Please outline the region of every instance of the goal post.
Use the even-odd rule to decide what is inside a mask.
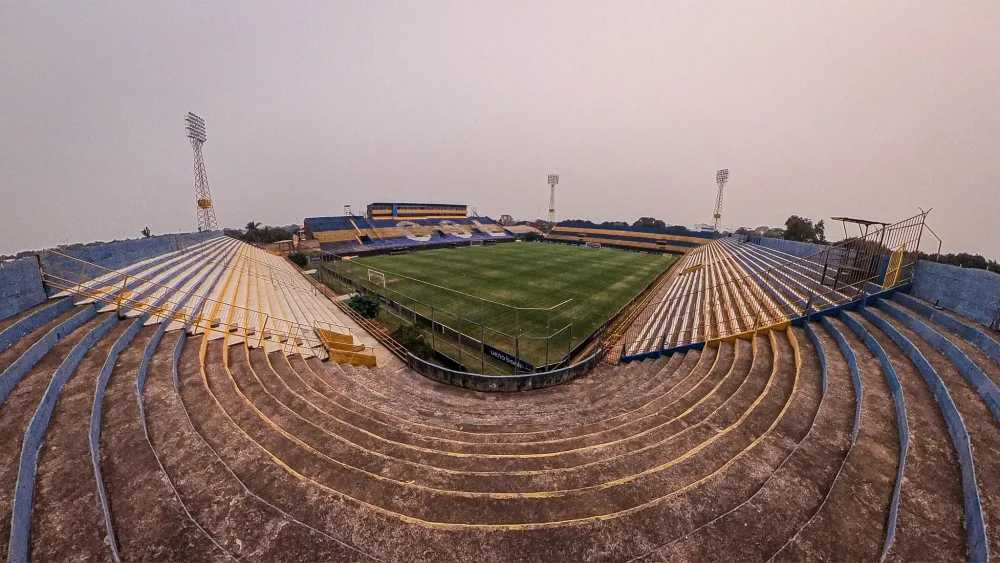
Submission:
[[[484,241],[480,240],[477,241],[475,240],[471,241],[470,240],[469,246],[484,246]]]
[[[384,273],[369,268],[367,271],[368,275],[368,282],[373,283],[380,284],[384,289],[386,286],[386,281]]]
[[[587,242],[585,247],[591,248],[595,248],[599,249],[602,248],[601,243],[599,242]]]

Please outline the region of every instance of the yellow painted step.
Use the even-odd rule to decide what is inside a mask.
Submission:
[[[333,349],[329,349],[330,360],[337,362],[339,364],[348,363],[354,366],[376,367],[376,356],[371,355]]]

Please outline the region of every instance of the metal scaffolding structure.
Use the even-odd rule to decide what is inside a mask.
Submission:
[[[718,232],[721,221],[721,213],[723,197],[723,189],[728,179],[729,173],[729,169],[722,169],[717,171],[716,180],[718,187],[717,195],[713,217],[713,231]]]
[[[189,111],[185,118],[186,130],[194,152],[194,175],[198,221],[198,231],[202,232],[219,230],[211,196],[202,150],[203,145],[207,139],[204,119]]]

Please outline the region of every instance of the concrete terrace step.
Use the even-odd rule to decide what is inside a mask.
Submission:
[[[980,326],[899,293],[894,299],[753,338],[617,366],[602,366],[571,383],[528,393],[487,394],[437,384],[405,368],[343,366],[286,350],[270,324],[228,335],[174,330],[173,323],[150,324],[142,313],[119,322],[113,314],[96,315],[95,306],[53,301],[5,324],[10,343],[0,354],[5,401],[0,404],[0,440],[8,455],[0,466],[0,522],[12,533],[3,539],[15,559],[176,560],[497,561],[707,561],[739,556],[760,561],[917,559],[981,561],[1000,547],[990,523],[1000,518],[1000,418],[1000,365],[993,356],[995,339]],[[288,262],[244,245],[226,242],[140,267],[191,296],[170,301],[172,309],[218,314],[223,327],[233,324],[231,307],[255,306],[261,313],[305,324],[337,319],[335,311]],[[738,330],[762,293],[730,283],[750,271],[763,271],[786,258],[724,241],[690,252],[684,266],[701,265],[664,293],[700,287],[707,300],[679,299],[658,304],[647,333],[673,326],[689,337]],[[810,288],[810,267],[768,282],[767,298],[792,303]],[[23,446],[25,433],[42,439],[37,450]],[[215,294],[222,307],[203,299]]]

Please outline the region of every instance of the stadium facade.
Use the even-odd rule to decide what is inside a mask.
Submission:
[[[548,234],[545,240],[553,242],[607,247],[648,252],[684,254],[719,237],[719,233],[692,231],[682,226],[674,226],[662,228],[654,228],[627,226],[596,225],[592,227],[583,227],[567,222],[560,222]]]
[[[368,204],[366,216],[350,215],[305,218],[304,223],[305,240],[318,242],[321,252],[331,255],[360,255],[423,248],[435,248],[482,243],[511,242],[516,237],[505,230],[489,217],[469,217],[467,205],[424,203],[381,203]]]
[[[637,322],[616,366],[586,362],[544,374],[490,377],[436,368],[384,343],[345,315],[342,306],[285,259],[210,232],[183,241],[141,240],[50,253],[0,266],[0,443],[8,454],[0,460],[0,487],[6,516],[0,542],[10,561],[112,560],[375,561],[537,562],[708,561],[986,561],[1000,552],[1000,456],[1000,302],[1000,274],[917,260],[924,216],[799,258],[774,239],[728,237],[690,251]],[[470,389],[515,391],[566,382],[586,373],[586,378],[541,392],[489,396]],[[378,358],[377,366],[339,360],[365,351]]]

